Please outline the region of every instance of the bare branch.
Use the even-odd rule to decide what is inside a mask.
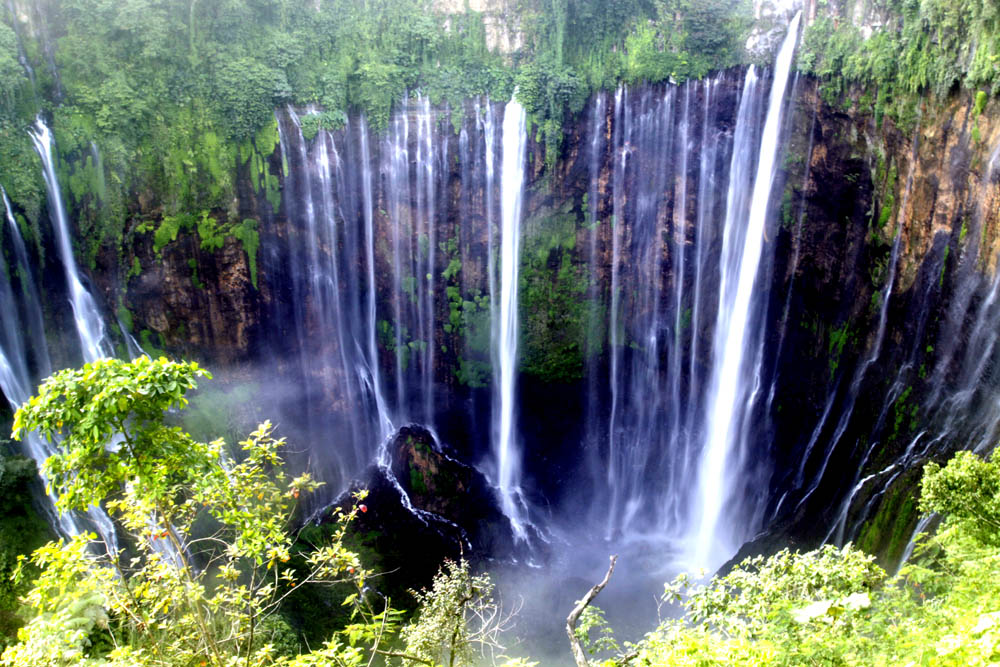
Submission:
[[[591,588],[582,600],[578,602],[567,618],[566,628],[575,662],[578,667],[588,667],[589,663],[582,646],[575,633],[576,624],[580,616],[586,608],[608,583],[616,565],[618,555],[611,555],[610,560],[610,565],[602,581]]]
[[[616,662],[621,665],[625,665],[633,660],[638,657],[639,653],[639,649],[634,649],[622,655],[616,659]]]
[[[391,651],[387,651],[379,649],[375,649],[376,653],[390,657],[396,657],[422,664],[429,665],[430,667],[434,667],[435,663],[429,660],[422,659],[422,658],[403,653]]]

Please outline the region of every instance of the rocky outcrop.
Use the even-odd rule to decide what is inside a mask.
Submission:
[[[380,574],[379,588],[384,591],[402,591],[429,584],[444,560],[464,558],[474,563],[512,558],[517,549],[508,519],[501,513],[494,490],[477,470],[445,454],[432,434],[422,427],[411,425],[398,429],[388,444],[390,463],[388,469],[372,466],[332,505],[346,511],[356,506],[362,508],[351,525],[353,539],[377,561],[372,565]],[[354,499],[354,494],[363,488],[368,494],[360,503]],[[325,511],[319,522],[323,525],[333,515]]]
[[[260,321],[260,295],[253,283],[247,253],[242,243],[230,235],[217,250],[204,250],[195,234],[182,234],[176,242],[167,245],[157,252],[148,237],[132,248],[133,266],[126,274],[123,306],[131,313],[135,323],[132,333],[144,347],[166,349],[188,358],[203,359],[224,365],[246,360],[256,354]]]
[[[415,509],[434,514],[462,528],[475,555],[501,555],[509,550],[513,541],[509,522],[500,510],[498,498],[486,479],[478,470],[443,453],[432,434],[424,428],[411,424],[400,429],[390,442],[391,472]]]

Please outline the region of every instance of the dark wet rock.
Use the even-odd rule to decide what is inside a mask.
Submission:
[[[390,443],[391,467],[392,472],[416,509],[434,514],[460,527],[467,537],[473,553],[491,554],[495,557],[502,558],[510,554],[512,536],[509,522],[500,509],[499,498],[484,476],[476,469],[453,458],[441,451],[432,434],[422,427],[410,425],[401,428]]]
[[[407,590],[429,584],[444,560],[464,558],[474,563],[490,560],[509,560],[517,557],[514,537],[509,522],[500,510],[498,498],[484,476],[475,469],[445,454],[429,431],[419,426],[411,425],[400,428],[389,444],[391,467],[370,466],[333,505],[346,510],[364,504],[351,525],[351,547],[357,549],[369,567],[381,573],[376,584],[379,589],[398,596]],[[332,521],[332,509],[323,513],[320,525]],[[367,497],[358,501],[354,495],[367,489]]]

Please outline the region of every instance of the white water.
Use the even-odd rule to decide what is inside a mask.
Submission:
[[[689,297],[685,289],[685,271],[687,244],[687,205],[690,117],[691,94],[692,82],[684,86],[684,99],[680,116],[675,164],[678,171],[675,181],[673,238],[674,311],[673,332],[670,349],[669,360],[671,423],[677,425],[672,431],[670,446],[672,451],[682,451],[684,433],[679,426],[684,422],[682,394],[682,367],[684,358],[688,356],[688,350],[684,349],[685,313],[690,317],[691,311],[685,311],[685,299]],[[648,345],[655,355],[655,339]],[[659,303],[658,297],[654,303]]]
[[[360,143],[362,166],[363,213],[364,223],[365,255],[367,270],[367,297],[366,308],[367,330],[367,363],[372,392],[375,398],[379,421],[379,440],[384,443],[394,429],[383,394],[378,353],[376,343],[377,313],[376,289],[373,178],[367,124],[363,116],[360,125]]]
[[[482,120],[485,145],[485,178],[486,182],[484,200],[487,230],[487,268],[489,299],[490,333],[490,363],[492,374],[492,384],[494,388],[500,387],[500,376],[499,347],[495,341],[499,340],[498,292],[496,260],[495,200],[496,134],[495,111],[488,98]],[[491,424],[499,423],[500,403],[495,396],[491,403]],[[497,436],[494,432],[492,436],[495,440]]]
[[[3,315],[0,331],[0,386],[12,409],[16,410],[32,396],[37,382],[52,372],[51,364],[46,342],[40,296],[33,277],[26,250],[6,193],[0,188],[17,261],[16,272],[7,266],[0,252],[0,311]],[[55,495],[49,494],[51,505],[48,509],[50,522],[64,536],[75,536],[85,530],[75,514],[55,510]],[[23,443],[28,453],[40,468],[47,458],[56,453],[58,441],[51,442],[32,432],[24,436]],[[117,539],[114,528],[108,516],[100,508],[92,507],[87,514],[110,551],[117,551]],[[20,285],[20,293],[17,297],[7,277],[17,274]]]
[[[500,404],[498,424],[495,429],[495,450],[502,507],[511,522],[516,538],[525,539],[525,530],[519,494],[520,460],[516,435],[515,416],[518,327],[518,271],[520,243],[520,230],[526,147],[526,112],[513,97],[506,105],[502,130],[501,207],[500,318],[498,330],[499,336],[493,345],[498,351],[500,371]]]
[[[619,464],[618,412],[620,387],[621,346],[619,340],[621,241],[622,229],[624,225],[624,176],[629,150],[621,141],[622,133],[626,137],[631,136],[631,119],[625,97],[628,92],[621,85],[615,95],[615,117],[620,119],[624,108],[624,130],[616,122],[614,146],[621,146],[620,155],[613,155],[614,164],[613,189],[612,248],[609,324],[611,406],[608,427],[607,483],[611,493],[611,499],[606,538],[610,539],[614,533],[623,490],[618,482]]]
[[[419,108],[418,123],[418,138],[416,186],[417,209],[424,224],[423,234],[427,240],[426,251],[419,252],[416,275],[418,283],[423,283],[424,287],[419,305],[421,338],[425,343],[421,351],[423,375],[422,380],[423,422],[430,429],[434,423],[434,380],[435,332],[436,324],[434,316],[435,309],[434,288],[435,259],[437,243],[436,236],[437,222],[436,213],[437,161],[439,157],[434,135],[435,116],[428,97],[422,95],[418,100]]]
[[[722,297],[720,301],[714,345],[715,357],[709,386],[710,398],[706,429],[708,435],[700,462],[692,541],[693,563],[715,567],[733,554],[751,526],[735,524],[722,515],[731,497],[739,469],[734,469],[733,460],[741,457],[736,440],[749,390],[748,381],[757,373],[747,373],[744,368],[753,292],[762,253],[768,204],[775,173],[777,150],[785,92],[801,16],[799,12],[792,21],[777,58],[766,120],[760,144],[760,153],[742,250],[737,264],[723,264]]]
[[[105,332],[105,327],[93,298],[81,282],[72,249],[68,223],[53,162],[51,132],[42,119],[38,118],[33,129],[28,132],[42,161],[50,206],[50,215],[53,219],[60,257],[63,265],[77,332],[79,337],[84,361],[89,362],[109,356],[111,351]]]
[[[84,362],[88,363],[111,356],[111,347],[107,338],[104,324],[93,298],[81,282],[72,249],[68,221],[53,161],[53,143],[51,131],[39,116],[29,135],[43,163],[43,171],[50,207],[50,216],[53,220],[61,260],[63,264],[76,329]],[[117,550],[117,537],[111,520],[102,509],[92,506],[88,511],[88,515],[111,553]],[[60,516],[59,529],[70,535],[78,534],[80,529],[75,518]],[[41,465],[42,459],[35,459]]]
[[[0,308],[4,314],[0,331],[0,386],[12,409],[16,409],[30,398],[33,392],[34,380],[29,369],[29,354],[33,356],[41,374],[47,375],[51,372],[47,350],[44,344],[44,338],[37,326],[41,324],[41,312],[37,289],[31,274],[21,235],[11,211],[11,206],[5,191],[2,192],[8,225],[15,247],[16,267],[9,267],[0,252]],[[56,451],[54,445],[33,432],[26,435],[23,441],[28,453],[39,465]],[[78,535],[82,530],[71,513],[59,513],[54,510],[55,498],[50,495],[52,506],[49,510],[49,518],[62,534]],[[19,275],[22,308],[18,309],[18,302],[7,276]],[[29,352],[32,340],[36,343]]]

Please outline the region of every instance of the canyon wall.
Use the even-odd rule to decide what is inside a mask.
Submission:
[[[108,322],[117,319],[142,347],[196,359],[219,371],[229,407],[249,418],[274,417],[301,447],[301,464],[314,466],[337,488],[377,457],[385,429],[416,421],[432,428],[447,451],[493,475],[495,277],[499,239],[502,106],[484,99],[467,101],[464,109],[433,108],[421,97],[403,102],[384,135],[370,136],[362,117],[350,117],[338,131],[304,129],[309,110],[277,109],[271,140],[258,136],[236,165],[237,201],[182,222],[162,218],[155,192],[137,193],[123,247],[99,253],[88,276]],[[913,128],[900,128],[875,115],[862,94],[827,101],[807,76],[796,76],[790,86],[777,176],[764,235],[764,258],[754,289],[759,308],[752,391],[741,427],[749,444],[732,502],[756,508],[751,521],[763,535],[754,548],[769,548],[768,534],[801,545],[854,539],[892,563],[903,554],[917,521],[913,492],[922,462],[960,448],[990,449],[997,434],[995,350],[998,239],[997,110],[964,92],[924,104]],[[581,113],[563,119],[564,139],[554,157],[529,129],[520,268],[518,423],[525,502],[550,520],[573,522],[585,515],[599,533],[681,532],[692,471],[680,463],[698,454],[716,321],[723,236],[720,220],[726,208],[733,138],[747,73],[741,68],[679,86],[638,86],[592,96]],[[35,257],[51,294],[61,293],[53,256]]]

